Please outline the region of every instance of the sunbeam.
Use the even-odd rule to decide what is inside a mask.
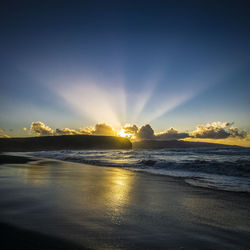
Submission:
[[[98,85],[94,82],[79,81],[79,82],[72,83],[69,85],[64,85],[56,89],[57,94],[65,100],[70,106],[72,110],[76,111],[80,114],[97,123],[104,122],[112,124],[112,126],[116,128],[121,127],[121,122],[124,118],[125,106],[125,96],[122,88],[115,88],[111,87],[107,89],[103,89],[100,85]]]
[[[109,84],[104,85],[103,83],[108,79],[96,81],[91,79],[86,80],[84,79],[76,81],[71,80],[70,84],[61,82],[55,85],[54,91],[69,105],[72,110],[96,123],[106,123],[110,124],[116,129],[120,128],[127,123],[136,124],[138,123],[143,124],[148,123],[162,116],[171,110],[179,106],[198,95],[200,93],[209,85],[205,84],[193,84],[193,88],[184,88],[180,90],[175,90],[179,88],[168,84],[170,91],[158,89],[157,80],[151,81],[145,84],[139,83],[142,86],[141,91],[136,92],[126,91],[124,87],[128,83],[121,81],[115,81],[110,78]]]

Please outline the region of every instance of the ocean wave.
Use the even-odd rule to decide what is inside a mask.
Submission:
[[[142,171],[154,174],[166,175],[178,177],[187,178],[186,182],[192,185],[211,187],[212,186],[216,189],[220,189],[234,191],[245,191],[250,192],[250,148],[242,149],[237,148],[225,149],[213,148],[201,149],[172,149],[168,150],[164,149],[158,150],[91,150],[73,151],[69,150],[57,151],[52,151],[34,152],[28,154],[34,156],[81,163],[103,166],[117,167],[129,169],[135,171]]]

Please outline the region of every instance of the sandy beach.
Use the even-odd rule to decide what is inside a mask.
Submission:
[[[100,167],[83,164],[44,159],[25,163],[17,164],[13,163],[0,165],[0,208],[1,234],[3,239],[4,249],[145,249],[249,249],[250,225],[250,198],[248,193],[225,192],[191,186],[179,179],[109,167]]]

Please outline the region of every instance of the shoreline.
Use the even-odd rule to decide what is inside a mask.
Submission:
[[[64,160],[51,158],[23,155],[18,154],[23,152],[5,152],[1,154],[0,155],[0,166],[3,164],[21,164],[28,163],[34,161],[46,160],[70,163],[74,163],[79,164],[101,168],[110,168],[121,169],[138,173],[155,176],[161,176],[167,178],[173,179],[179,182],[182,184],[190,186],[194,188],[197,188],[219,192],[233,193],[245,195],[249,195],[249,191],[237,191],[221,189],[211,188],[213,187],[207,187],[203,186],[193,185],[185,181],[186,177],[178,177],[169,175],[165,175],[161,174],[155,172],[155,173],[152,172],[134,169],[124,168],[120,168],[116,166],[98,165],[93,164],[89,163],[84,163],[71,160]]]
[[[0,221],[29,232],[35,232],[47,235],[56,239],[61,239],[84,248],[100,249],[105,248],[128,249],[134,248],[139,249],[151,248],[186,249],[246,249],[250,247],[248,239],[250,235],[250,213],[249,209],[250,197],[244,193],[226,192],[191,186],[179,179],[167,176],[154,175],[126,170],[113,167],[100,167],[79,163],[74,163],[48,159],[40,159],[23,164],[6,164],[0,166],[1,183],[0,194],[2,198],[0,202],[1,210]],[[12,238],[12,230],[10,230],[9,238]]]

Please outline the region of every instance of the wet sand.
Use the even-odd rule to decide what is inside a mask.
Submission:
[[[6,164],[0,165],[0,209],[1,235],[4,239],[5,245],[4,249],[16,249],[12,242],[18,242],[18,249],[62,249],[62,245],[67,246],[63,249],[79,249],[83,248],[96,249],[250,249],[250,194],[217,191],[191,186],[178,179],[115,168],[90,166],[90,165],[43,159],[22,164]],[[40,247],[33,247],[34,242],[41,242]]]

